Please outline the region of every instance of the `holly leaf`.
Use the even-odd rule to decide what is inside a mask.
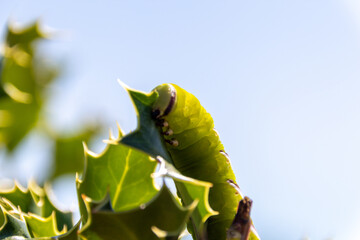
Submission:
[[[83,197],[89,217],[85,225],[80,231],[80,235],[86,239],[113,239],[136,240],[145,239],[150,240],[164,238],[164,235],[159,236],[156,234],[164,234],[168,236],[179,236],[196,204],[196,203],[184,208],[179,204],[165,184],[163,186],[156,196],[149,202],[133,210],[123,212],[97,211],[92,210],[91,205],[92,200],[84,196]]]
[[[85,151],[85,169],[82,177],[77,179],[77,186],[81,213],[84,219],[83,220],[87,219],[87,212],[84,205],[81,204],[81,195],[83,194],[95,201],[101,201],[108,193],[111,206],[115,211],[126,211],[140,206],[150,201],[155,196],[158,191],[154,184],[154,179],[150,176],[155,170],[157,162],[148,155],[142,152],[117,142],[119,140],[111,137],[105,150],[100,154],[96,154],[87,149],[86,145],[84,145]]]
[[[2,215],[3,222],[0,228],[0,239],[9,239],[16,238],[21,239],[25,238],[30,237],[30,234],[26,225],[22,212],[8,200],[4,198],[0,198],[0,212],[1,212],[3,216]]]
[[[39,187],[36,183],[32,181],[29,185],[28,189],[25,189],[16,182],[14,186],[11,190],[3,191],[5,190],[0,190],[0,197],[7,199],[10,202],[17,208],[19,208],[22,212],[27,213],[32,213],[44,218],[51,216],[54,212],[56,220],[58,229],[64,229],[64,224],[68,230],[73,226],[72,221],[72,212],[64,212],[55,207],[55,206],[50,200],[48,196],[48,185],[44,188]]]
[[[79,222],[71,229],[69,231],[64,234],[58,236],[54,238],[51,239],[64,240],[78,240],[79,238],[78,233],[80,226],[81,221],[77,221]]]
[[[3,143],[7,148],[11,152],[17,145],[27,134],[34,126],[37,120],[38,115],[39,111],[39,105],[34,102],[28,104],[20,103],[8,98],[2,98],[0,101],[0,143]]]
[[[100,127],[96,125],[88,126],[82,131],[73,135],[63,136],[55,136],[54,167],[54,171],[51,177],[53,179],[63,174],[69,173],[73,173],[82,171],[84,167],[84,153],[83,146],[82,142],[88,142],[94,135],[98,133]]]
[[[43,218],[33,214],[29,214],[24,216],[27,225],[32,238],[48,237],[51,237],[63,234],[68,230],[65,226],[60,232],[58,229],[58,225],[57,227],[55,212],[53,212],[49,217],[45,218]]]
[[[25,50],[30,53],[31,53],[32,47],[31,49],[31,44],[36,40],[41,38],[45,38],[46,36],[41,30],[40,24],[38,21],[28,26],[21,29],[18,29],[20,28],[14,26],[14,24],[10,23],[8,27],[8,32],[6,37],[6,41],[9,46],[10,47],[14,47],[12,46],[18,45]]]
[[[1,209],[4,215],[4,219],[5,219],[4,223],[0,229],[0,239],[9,239],[17,237],[21,239],[24,238],[29,238],[31,237],[25,222],[24,221],[24,220],[18,218],[11,214],[1,206]],[[19,217],[22,218],[22,216]]]
[[[48,216],[54,213],[55,213],[55,216],[58,230],[59,229],[63,229],[66,225],[66,229],[70,229],[73,225],[72,218],[72,213],[70,212],[65,212],[58,209],[50,200],[47,194],[45,194],[42,199],[38,203],[38,205],[41,209],[41,216],[44,217]]]
[[[192,214],[190,227],[196,229],[190,229],[191,231],[195,230],[195,235],[201,235],[204,229],[204,224],[209,217],[219,214],[211,208],[209,202],[209,193],[212,183],[207,182],[194,179],[185,176],[178,172],[174,166],[170,164],[160,157],[157,159],[160,163],[160,168],[156,175],[158,177],[168,177],[174,180],[177,189],[177,193],[181,198],[183,205],[186,206],[192,204],[192,202],[197,201],[198,203]]]
[[[37,208],[36,202],[35,201],[32,196],[31,192],[26,189],[22,188],[16,181],[12,189],[8,190],[0,190],[0,197],[4,198],[10,201],[14,206],[19,207],[22,211],[27,212],[36,212],[35,208]]]
[[[2,208],[0,208],[0,227],[4,224],[5,220],[5,218],[4,214],[2,210]]]
[[[37,22],[23,29],[18,29],[9,24],[5,45],[4,43],[4,55],[1,60],[0,77],[0,144],[4,144],[8,151],[11,153],[18,144],[36,124],[43,101],[42,97],[44,88],[56,75],[47,74],[55,69],[48,64],[41,64],[41,68],[37,67],[37,59],[35,55],[34,41],[45,38],[45,34],[40,31],[39,23]]]
[[[0,85],[0,100],[2,97],[6,97],[7,95],[5,91],[2,86],[3,85]],[[3,56],[0,55],[0,72],[1,74],[3,67],[3,58],[4,60]],[[2,77],[0,73],[0,84],[1,82],[2,84]]]
[[[155,158],[158,156],[160,156],[171,163],[171,159],[165,147],[164,147],[162,138],[159,134],[155,123],[151,117],[152,107],[153,104],[158,97],[158,93],[154,91],[150,93],[146,93],[132,89],[128,87],[123,83],[119,81],[119,82],[129,94],[132,101],[135,107],[136,113],[138,117],[138,126],[136,130],[120,139],[120,142],[127,145],[138,149],[150,155]]]
[[[74,228],[78,229],[79,224],[72,229],[72,216],[70,212],[62,212],[53,205],[48,196],[48,187],[42,188],[35,184],[35,182],[30,182],[27,190],[16,183],[11,190],[0,192],[0,239],[23,239],[20,237],[31,238],[51,239],[55,237],[58,239],[74,239],[74,233],[65,233],[70,227],[72,231],[78,232]],[[26,213],[21,209],[26,209]]]

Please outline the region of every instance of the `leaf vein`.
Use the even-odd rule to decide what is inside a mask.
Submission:
[[[114,197],[113,201],[114,207],[117,205],[117,201],[121,192],[123,183],[126,177],[126,175],[129,169],[129,161],[131,154],[132,150],[130,148],[128,152],[128,153],[125,159],[125,164],[123,172],[121,176],[121,178],[117,186],[117,188]]]

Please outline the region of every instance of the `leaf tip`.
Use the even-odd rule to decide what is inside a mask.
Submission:
[[[118,130],[118,139],[120,139],[124,136],[124,132],[122,130],[118,121],[116,121],[116,123]]]
[[[121,87],[122,87],[126,90],[130,89],[131,88],[118,78],[117,80]]]
[[[109,145],[117,145],[118,143],[119,142],[115,139],[105,139],[101,141]]]
[[[84,151],[85,157],[88,155],[90,150],[89,150],[87,145],[85,141],[82,142]]]
[[[114,136],[111,128],[109,128],[109,139],[115,139],[115,137]]]
[[[158,238],[162,239],[168,236],[167,232],[162,230],[155,226],[153,226],[152,225],[151,230]]]
[[[14,181],[14,188],[11,190],[14,191],[17,189],[19,189],[21,192],[26,193],[27,191],[27,189],[20,184],[16,178]]]

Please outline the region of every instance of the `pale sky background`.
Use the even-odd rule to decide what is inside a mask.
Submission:
[[[131,87],[145,91],[149,91],[159,84],[167,82],[175,83],[196,95],[215,120],[215,125],[230,157],[242,191],[254,200],[252,216],[256,227],[262,239],[297,240],[304,238],[346,240],[360,239],[360,93],[360,2],[356,0],[268,0],[256,1],[234,0],[214,1],[210,0],[182,1],[146,0],[119,1],[38,1],[0,0],[0,16],[1,38],[8,19],[25,23],[40,17],[44,24],[58,30],[51,42],[44,43],[42,51],[61,63],[65,69],[62,80],[52,88],[52,99],[47,111],[54,126],[59,129],[81,124],[84,119],[100,118],[106,120],[114,130],[116,120],[128,132],[136,127],[135,113],[128,97],[115,80],[119,78]],[[47,153],[42,151],[46,139],[34,136],[23,144],[18,164],[23,178],[41,174],[47,166],[42,159],[46,159]],[[8,166],[8,171],[0,171],[0,177],[15,177]],[[104,146],[99,138],[95,151],[100,151]],[[34,161],[23,161],[25,157]],[[71,191],[68,195],[75,197]]]

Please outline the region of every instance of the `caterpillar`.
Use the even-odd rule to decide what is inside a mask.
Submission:
[[[211,182],[214,186],[210,189],[209,198],[210,206],[220,214],[210,217],[205,224],[207,236],[208,240],[224,240],[226,237],[226,231],[230,226],[236,214],[238,204],[242,197],[239,193],[232,185],[236,184],[235,176],[231,167],[229,158],[225,151],[218,134],[214,127],[214,122],[211,116],[201,105],[198,99],[192,94],[174,84],[161,84],[153,90],[158,93],[159,97],[153,105],[152,116],[157,123],[166,143],[166,147],[176,168],[184,175],[196,179]]]

